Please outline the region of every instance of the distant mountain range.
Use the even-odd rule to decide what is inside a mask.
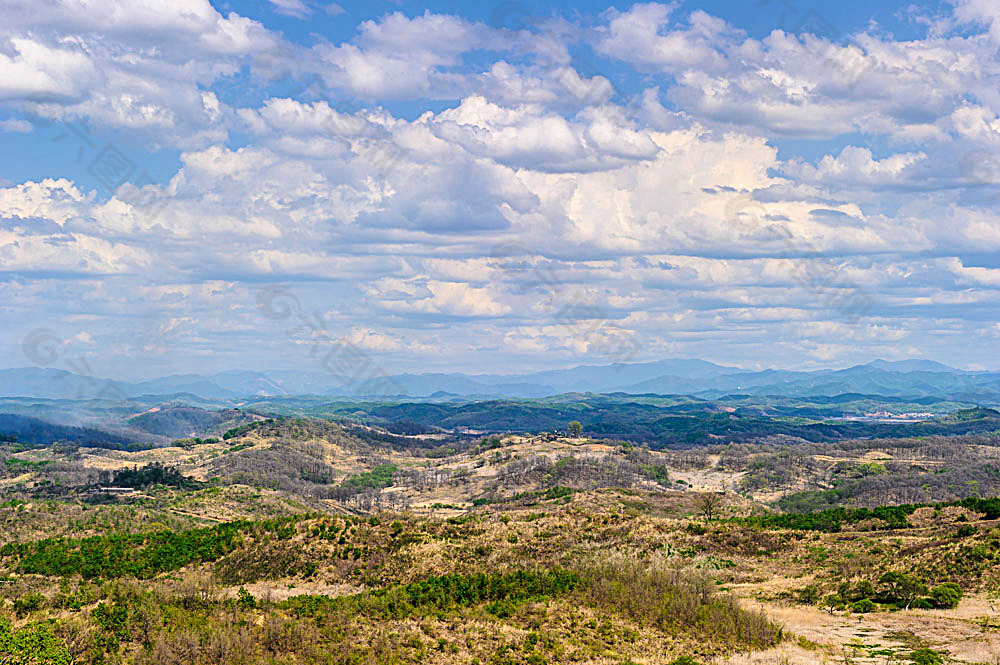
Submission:
[[[594,365],[514,375],[473,375],[457,373],[403,374],[392,377],[404,397],[462,398],[536,398],[571,392],[681,395],[710,399],[734,394],[795,397],[830,396],[847,393],[910,398],[930,397],[982,404],[1000,404],[1000,371],[962,371],[930,360],[878,361],[839,370],[830,369],[807,371],[775,370],[756,371],[724,366],[697,359],[669,359],[656,362],[598,366]],[[105,398],[190,395],[207,400],[235,401],[253,397],[289,395],[314,395],[326,397],[363,397],[327,373],[291,371],[230,371],[207,375],[189,374],[168,376],[139,382],[115,382],[110,390],[106,379],[79,376],[62,370],[38,368],[0,369],[0,397],[34,397],[56,399],[92,399],[102,391]]]

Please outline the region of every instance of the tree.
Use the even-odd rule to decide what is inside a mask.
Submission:
[[[835,610],[841,610],[845,608],[845,603],[842,597],[838,594],[830,594],[824,597],[822,605],[831,616]]]
[[[579,421],[573,420],[568,425],[568,431],[571,437],[577,438],[581,436],[583,429],[582,425]]]
[[[883,588],[883,597],[885,601],[896,604],[905,603],[905,608],[909,609],[910,604],[918,597],[928,593],[926,586],[918,578],[899,572],[891,571],[882,575],[879,581]]]
[[[948,582],[934,587],[930,590],[930,595],[936,608],[949,609],[957,607],[962,596],[962,592],[961,587],[957,584]]]
[[[243,587],[241,586],[238,591],[237,605],[244,610],[251,610],[256,608],[256,598]]]
[[[698,501],[698,508],[699,512],[707,521],[711,521],[717,516],[718,512],[722,505],[722,499],[718,494],[712,493],[706,493],[701,495]]]
[[[43,663],[47,665],[70,665],[72,659],[64,642],[54,635],[50,624],[35,624],[15,631],[6,617],[0,616],[0,662],[11,665],[37,665]]]

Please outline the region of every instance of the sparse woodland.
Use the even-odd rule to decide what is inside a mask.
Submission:
[[[433,439],[412,424],[395,433],[307,419],[255,419],[209,437],[194,437],[169,448],[130,452],[61,446],[0,447],[4,499],[0,509],[0,653],[11,663],[498,663],[721,663],[740,654],[776,654],[760,662],[846,662],[864,651],[805,638],[774,613],[785,607],[836,622],[859,616],[890,623],[908,612],[922,612],[933,622],[1000,592],[1000,442],[992,435],[856,440],[827,444],[764,441],[660,450],[612,439],[508,435]],[[915,636],[882,645],[896,660],[946,657],[958,647]],[[128,492],[116,495],[98,491],[107,484]]]

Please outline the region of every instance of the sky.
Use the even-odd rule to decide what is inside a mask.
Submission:
[[[121,2],[110,0],[0,0],[0,367],[43,366],[123,379],[226,370],[373,368],[388,374],[448,371],[506,373],[591,364],[695,357],[748,368],[844,367],[877,359],[929,358],[967,369],[996,368],[1000,325],[1000,4],[992,0],[925,2],[774,0],[716,0],[615,4],[603,2],[331,2],[308,0]]]

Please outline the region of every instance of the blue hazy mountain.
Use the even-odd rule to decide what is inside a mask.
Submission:
[[[949,372],[953,373],[961,371],[935,361],[915,359],[898,361],[889,361],[878,359],[867,364],[868,366],[883,370],[903,372],[923,371],[934,372]]]
[[[698,359],[669,359],[656,362],[609,365],[585,365],[572,368],[511,375],[449,373],[401,374],[390,378],[401,396],[427,397],[435,394],[487,398],[536,398],[571,392],[690,395],[708,399],[734,394],[806,397],[853,393],[898,397],[937,397],[989,403],[1000,401],[1000,372],[974,372],[955,369],[930,360],[878,361],[846,368],[802,371],[768,369],[756,371],[724,366]],[[107,398],[187,394],[210,400],[236,400],[259,396],[312,395],[327,397],[357,397],[355,388],[324,372],[234,370],[207,375],[191,374],[172,375],[136,382],[114,382],[114,391],[107,391],[108,379],[79,376],[67,371],[45,368],[0,369],[0,397],[39,397],[59,399],[92,399],[104,388]]]

